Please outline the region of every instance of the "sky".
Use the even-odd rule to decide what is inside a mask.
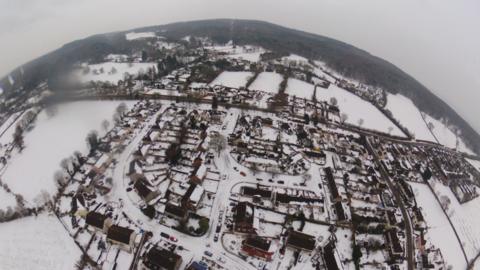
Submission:
[[[480,133],[480,108],[477,104],[480,98],[480,0],[361,0],[297,0],[293,1],[275,0],[137,0],[133,1],[113,0],[0,0],[0,77],[22,64],[57,48],[68,42],[95,34],[132,29],[138,27],[190,20],[221,18],[254,19],[267,21],[285,26],[334,38],[356,46],[393,63],[418,80],[449,104]]]

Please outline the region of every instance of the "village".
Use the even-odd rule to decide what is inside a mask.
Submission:
[[[80,64],[77,71],[84,79],[83,86],[67,98],[73,100],[106,99],[130,100],[135,105],[119,111],[113,126],[101,137],[88,137],[89,152],[80,154],[65,167],[66,175],[58,180],[58,191],[51,208],[82,253],[78,269],[260,269],[448,269],[442,249],[433,242],[425,215],[428,210],[418,204],[413,186],[421,185],[433,191],[440,185],[447,187],[461,205],[479,197],[480,171],[462,153],[433,142],[419,141],[385,109],[387,104],[385,91],[340,78],[317,63],[298,56],[279,56],[255,46],[218,45],[207,39],[196,38],[201,47],[190,47],[193,42],[170,41],[147,35],[145,39],[155,52],[143,50],[130,55],[109,55],[105,59],[111,66],[96,63]],[[58,100],[46,88],[42,88],[40,101],[31,99],[33,106],[50,106]],[[452,199],[434,195],[446,215]],[[154,62],[158,65],[144,65],[135,74],[121,73],[120,67],[128,68]],[[2,148],[3,164],[7,164],[14,147]],[[349,112],[352,99],[367,109],[354,113]],[[119,78],[115,83],[109,77]]]

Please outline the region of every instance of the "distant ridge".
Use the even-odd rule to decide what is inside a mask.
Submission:
[[[251,20],[221,19],[171,23],[167,25],[143,27],[129,31],[152,31],[171,39],[179,39],[189,35],[208,37],[218,42],[225,42],[232,40],[237,44],[249,44],[261,46],[269,50],[286,53],[294,53],[310,59],[317,59],[323,61],[332,69],[346,77],[358,80],[366,84],[380,87],[394,94],[399,93],[410,98],[419,109],[438,119],[442,117],[455,124],[461,130],[463,139],[476,153],[480,153],[480,135],[446,103],[431,92],[424,86],[412,77],[394,65],[365,51],[340,41],[322,36],[288,28],[267,22]],[[140,45],[134,42],[128,42],[125,38],[126,31],[91,36],[85,39],[72,42],[50,53],[23,65],[24,74],[21,80],[17,80],[12,88],[8,82],[8,77],[0,79],[0,86],[5,90],[7,97],[15,87],[23,86],[27,92],[37,86],[39,82],[53,78],[75,63],[95,59],[99,59],[110,53],[129,53]],[[19,76],[20,71],[19,67],[11,73],[15,76]]]

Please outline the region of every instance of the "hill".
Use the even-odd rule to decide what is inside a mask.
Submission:
[[[160,26],[153,26],[137,29],[133,31],[151,31],[170,39],[178,40],[186,36],[208,37],[217,42],[227,42],[231,40],[240,45],[245,44],[258,45],[268,50],[283,54],[293,53],[311,59],[320,60],[333,70],[348,78],[354,79],[366,84],[383,88],[393,94],[399,93],[411,99],[419,109],[436,118],[443,118],[456,125],[459,129],[465,142],[476,152],[480,153],[480,135],[446,103],[436,96],[418,81],[394,65],[367,52],[345,43],[326,37],[292,29],[261,21],[221,19],[174,23]],[[100,59],[106,55],[112,53],[118,54],[131,52],[140,48],[145,45],[140,41],[136,42],[127,41],[125,37],[126,31],[106,34],[97,35],[67,44],[61,48],[24,65],[22,70],[18,69],[13,72],[13,76],[21,78],[15,82],[13,86],[8,83],[8,78],[3,78],[0,85],[6,91],[6,95],[22,94],[13,90],[22,87],[27,92],[37,86],[40,82],[48,80],[51,88],[62,75],[62,72],[75,63]]]

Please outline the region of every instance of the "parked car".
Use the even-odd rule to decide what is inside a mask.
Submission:
[[[219,237],[218,233],[214,235],[214,242],[217,242]]]
[[[241,173],[240,171],[240,175],[241,175],[245,177],[246,175],[246,173],[242,171]]]
[[[203,253],[207,256],[210,257],[212,257],[213,254],[211,254],[213,253],[207,250]]]
[[[170,235],[166,233],[162,232],[160,232],[160,236],[164,238],[169,239],[170,237]]]
[[[178,240],[176,237],[172,236],[171,235],[169,239],[171,240],[169,241],[177,242]]]

